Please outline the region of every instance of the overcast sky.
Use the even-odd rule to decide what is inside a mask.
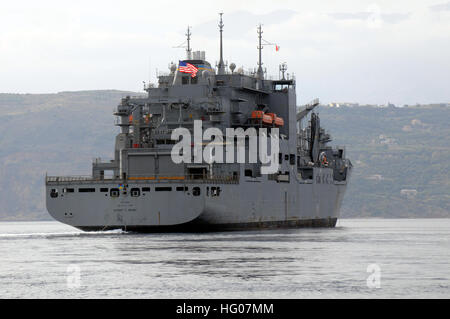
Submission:
[[[185,50],[174,47],[182,43],[187,25],[192,26],[192,49],[206,51],[206,57],[213,65],[218,59],[218,12],[224,12],[224,55],[226,60],[248,69],[257,66],[257,23],[263,23],[263,39],[281,46],[278,53],[272,45],[263,49],[263,62],[269,74],[278,76],[278,63],[287,62],[288,72],[296,74],[299,105],[317,97],[326,103],[334,101],[384,104],[389,101],[399,105],[450,101],[450,2],[444,0],[328,1],[236,1],[232,0],[224,1],[140,1],[136,0],[118,1],[48,1],[25,1],[17,0],[0,2],[0,93],[45,93],[80,90],[111,89],[142,91],[142,81],[155,80],[156,69],[166,72],[170,62],[185,58]]]

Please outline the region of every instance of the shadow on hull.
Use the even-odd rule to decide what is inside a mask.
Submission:
[[[191,233],[189,232],[199,233],[197,232],[203,233],[225,231],[233,231],[254,230],[271,229],[294,228],[331,228],[335,227],[338,218],[324,218],[322,219],[309,219],[301,220],[279,221],[254,222],[242,223],[217,224],[201,223],[195,220],[185,224],[161,226],[135,226],[131,225],[127,226],[75,226],[77,228],[84,231],[102,231],[120,229],[124,231],[144,233],[159,233],[182,232]]]

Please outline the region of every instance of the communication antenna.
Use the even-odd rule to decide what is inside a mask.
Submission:
[[[190,31],[191,27],[189,25],[187,28],[187,33],[185,34],[187,38],[187,41],[185,41],[179,45],[174,47],[175,48],[186,48],[186,52],[187,60],[191,60],[191,54],[192,48],[191,50],[190,43],[191,35],[192,35]]]
[[[150,85],[151,81],[152,74],[151,69],[151,56],[149,56],[148,61],[148,82]]]
[[[281,74],[281,80],[285,80],[285,73],[287,69],[287,63],[285,62],[284,61],[281,65],[280,63],[279,70]]]

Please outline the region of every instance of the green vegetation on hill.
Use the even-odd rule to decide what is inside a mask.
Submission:
[[[321,106],[316,110],[320,113],[322,125],[334,136],[333,144],[346,146],[347,154],[354,164],[354,173],[342,209],[342,216],[347,217],[450,217],[450,165],[447,159],[450,158],[450,107],[427,107],[388,108],[368,107],[347,107],[333,108]],[[0,94],[0,188],[0,219],[51,219],[45,209],[44,192],[44,178],[46,171],[51,175],[90,175],[93,157],[112,158],[115,134],[119,131],[114,125],[113,110],[123,96],[137,93],[117,91],[82,91],[78,92],[63,92],[56,94]]]
[[[437,106],[429,107],[421,106],[419,107],[391,108],[369,107],[344,107],[338,108],[320,107],[321,124],[334,136],[334,144],[346,145],[347,153],[354,166],[353,176],[343,204],[343,215],[349,217],[450,217],[450,139],[450,108]]]

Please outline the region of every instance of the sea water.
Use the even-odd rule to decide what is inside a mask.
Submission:
[[[341,219],[335,228],[312,228],[203,233],[140,234],[118,231],[96,232],[84,232],[57,222],[0,222],[0,298],[450,298],[450,219]]]

